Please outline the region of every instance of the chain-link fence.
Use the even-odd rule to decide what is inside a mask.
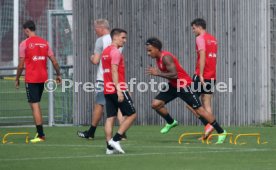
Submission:
[[[22,77],[20,89],[16,90],[14,86],[15,74],[16,69],[13,65],[13,24],[14,20],[13,16],[14,8],[14,1],[0,1],[0,126],[7,125],[20,125],[33,124],[33,118],[26,97],[25,85],[23,80],[24,76]],[[61,71],[63,79],[68,79],[72,80],[73,76],[73,53],[72,48],[72,16],[64,15],[60,15],[52,17],[52,35],[51,35],[53,42],[51,47],[60,65],[62,65]],[[24,0],[20,0],[18,5],[19,7],[19,18],[18,22],[19,26],[19,43],[26,38],[22,30],[22,24],[27,20],[33,20],[36,25],[36,34],[48,40],[48,22],[47,18],[48,10],[58,9],[63,11],[63,0],[50,0],[46,1]],[[61,87],[58,87],[54,94],[54,123],[59,124],[72,124],[73,100],[72,90],[61,91]],[[45,124],[48,124],[48,113],[49,109],[48,104],[48,94],[45,90],[41,102],[41,107]],[[71,0],[66,1],[66,5],[72,3]]]
[[[32,112],[29,105],[27,101],[27,97],[25,87],[24,77],[24,73],[20,80],[20,88],[18,89],[15,88],[15,74],[8,74],[2,73],[11,70],[16,70],[16,67],[0,67],[0,85],[1,89],[0,94],[0,126],[22,125],[26,125],[33,124]],[[73,97],[72,90],[65,90],[63,93],[60,86],[54,91],[54,122],[57,124],[72,124],[72,117]],[[48,123],[48,93],[45,89],[40,104],[45,125]],[[62,79],[68,79],[72,80],[73,75],[72,72],[73,66],[61,66]]]
[[[26,38],[22,30],[22,24],[27,20],[33,20],[36,24],[36,32],[39,36],[47,38],[47,11],[50,9],[58,9],[62,8],[63,4],[63,0],[50,0],[46,1],[24,0],[20,0],[18,6],[18,10],[19,18],[18,22],[19,28],[19,42]],[[14,38],[13,31],[13,24],[14,20],[13,16],[14,10],[14,0],[1,0],[0,3],[0,47],[1,45],[0,52],[0,66],[13,66],[13,36]]]

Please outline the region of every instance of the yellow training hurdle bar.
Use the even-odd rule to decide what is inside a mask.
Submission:
[[[184,133],[179,137],[178,142],[180,145],[182,142],[184,137],[186,136],[190,136],[201,135],[203,137],[204,135],[204,133],[200,132],[197,132],[193,133]],[[204,143],[204,141],[202,137],[202,141],[201,139],[202,143]]]
[[[234,144],[237,145],[238,143],[238,139],[245,136],[250,137],[256,137],[257,141],[257,144],[265,144],[269,142],[265,142],[261,143],[261,138],[260,140],[261,136],[260,133],[253,133],[239,134],[236,136],[234,142],[233,141],[233,133],[226,133],[226,136],[229,137],[229,142],[230,144]],[[205,133],[200,132],[197,132],[193,133],[185,133],[181,134],[181,135],[178,140],[178,143],[181,144],[184,139],[184,137],[188,136],[192,136],[201,135],[203,138],[204,134]],[[211,134],[206,140],[207,145],[212,143],[211,141],[212,137],[217,136],[223,135],[221,134]],[[205,140],[202,138],[201,142],[204,143],[205,143]],[[242,144],[246,144],[244,143],[239,143]]]
[[[257,141],[257,145],[258,144],[262,143],[260,141],[260,136],[261,138],[260,133],[249,133],[245,134],[238,134],[235,139],[234,142],[235,145],[239,143],[237,142],[240,137],[245,136],[256,137]]]
[[[2,140],[2,143],[5,144],[8,142],[8,136],[15,135],[25,135],[26,136],[25,141],[26,144],[30,143],[29,142],[29,133],[27,132],[15,132],[13,133],[9,133],[5,134]]]

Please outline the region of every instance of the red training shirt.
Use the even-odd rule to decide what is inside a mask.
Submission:
[[[48,56],[53,56],[53,52],[49,46],[48,47],[48,42],[42,38],[38,36],[34,36],[28,38],[20,43],[20,48],[19,46],[20,54],[20,58],[24,58],[25,60],[25,82],[28,83],[43,83],[48,79],[47,68],[47,60]]]
[[[120,50],[113,45],[110,45],[103,50],[101,59],[102,63],[103,70],[104,84],[104,94],[113,94],[117,93],[114,82],[113,81],[111,69],[111,65],[113,64],[118,65],[118,81],[120,85],[120,89],[122,90],[126,90],[127,89],[125,79],[125,71],[124,58],[123,54],[119,51]]]
[[[191,77],[189,76],[180,64],[178,60],[174,55],[167,51],[162,51],[162,56],[160,58],[156,59],[156,63],[160,71],[165,73],[168,72],[168,71],[165,65],[164,65],[162,60],[164,56],[171,56],[173,59],[176,69],[178,78],[176,79],[169,79],[169,82],[172,86],[177,88],[178,87],[183,87],[183,88],[190,85],[192,81]],[[178,85],[177,80],[179,80],[179,86]]]
[[[196,39],[196,45],[197,57],[195,74],[199,76],[200,74],[200,55],[199,51],[201,50],[205,51],[206,57],[205,61],[205,65],[203,75],[204,79],[216,79],[216,66],[217,48],[217,41],[215,37],[210,34],[206,33],[199,35]]]

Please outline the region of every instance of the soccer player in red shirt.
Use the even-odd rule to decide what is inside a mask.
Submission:
[[[111,39],[109,26],[109,22],[105,19],[98,19],[94,21],[94,30],[98,37],[95,44],[94,53],[90,58],[92,64],[97,65],[98,69],[97,68],[96,83],[96,87],[95,100],[93,106],[91,125],[89,129],[85,131],[77,131],[77,135],[82,138],[89,139],[94,139],[95,133],[97,126],[101,119],[103,115],[105,103],[105,99],[103,91],[103,73],[101,60],[101,56],[102,52],[106,47],[110,45],[112,40]],[[124,120],[124,118],[119,110],[117,117],[120,125]],[[122,140],[126,140],[127,138],[126,134],[124,132]],[[122,48],[119,49],[122,51]]]
[[[223,143],[226,137],[226,131],[222,129],[216,121],[214,116],[209,112],[204,109],[201,105],[198,95],[191,90],[191,86],[192,80],[180,64],[177,58],[169,52],[162,50],[162,43],[159,39],[155,38],[149,38],[146,42],[147,53],[151,57],[156,60],[156,63],[158,68],[152,67],[147,68],[146,73],[150,75],[157,76],[165,78],[169,80],[169,84],[167,89],[163,89],[155,98],[152,102],[152,108],[156,110],[158,114],[164,118],[167,122],[166,126],[160,130],[162,134],[167,133],[173,127],[177,126],[177,121],[172,118],[168,112],[167,107],[166,109],[164,105],[178,97],[180,98],[196,111],[197,114],[201,116],[209,122],[216,130],[219,135],[218,139],[217,144]]]
[[[202,106],[203,104],[204,109],[211,113],[212,113],[212,109],[211,105],[212,95],[213,94],[216,80],[216,68],[217,46],[217,41],[215,37],[210,34],[206,32],[206,21],[200,18],[197,18],[191,22],[191,26],[196,37],[196,48],[197,56],[195,73],[193,76],[193,82],[194,89],[201,98]],[[196,114],[196,113],[192,108],[188,106],[188,107],[202,122],[205,126],[205,139],[213,132],[213,127],[202,117]]]
[[[20,47],[20,56],[17,71],[15,83],[16,88],[19,88],[19,79],[24,69],[25,64],[25,83],[28,101],[32,110],[33,115],[37,130],[37,134],[35,138],[31,140],[31,143],[41,142],[45,141],[45,135],[43,131],[43,123],[41,111],[39,101],[40,103],[41,98],[44,88],[44,83],[48,80],[47,67],[47,58],[50,59],[56,71],[57,76],[56,79],[57,83],[61,83],[61,76],[59,66],[55,57],[54,56],[53,52],[49,46],[47,41],[40,37],[35,34],[36,27],[33,21],[29,20],[23,24],[24,33],[28,38],[21,42]]]
[[[105,124],[105,130],[107,145],[106,154],[125,153],[121,147],[119,142],[122,138],[122,136],[129,128],[133,122],[136,118],[136,111],[133,105],[132,100],[127,90],[127,85],[125,79],[125,67],[124,58],[123,54],[118,50],[125,44],[127,36],[127,32],[124,30],[119,28],[115,28],[110,33],[112,40],[112,44],[103,50],[101,59],[103,69],[104,81],[104,92],[106,103],[106,108],[107,118]],[[122,115],[126,117],[120,126],[116,134],[112,137],[112,132],[115,119],[117,115],[118,109],[121,109]]]

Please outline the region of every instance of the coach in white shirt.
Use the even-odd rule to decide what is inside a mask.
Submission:
[[[96,89],[95,102],[93,108],[91,125],[89,129],[90,130],[82,131],[78,131],[77,134],[79,137],[89,139],[93,139],[98,124],[103,114],[104,107],[105,103],[105,99],[103,91],[103,72],[101,60],[101,55],[104,49],[111,44],[112,40],[111,39],[109,25],[108,21],[105,19],[98,19],[94,21],[94,28],[96,33],[98,37],[95,44],[94,53],[90,58],[91,62],[95,65],[98,65],[96,81]],[[118,117],[117,115],[120,124],[123,122],[124,118],[119,110],[118,115]],[[125,140],[126,139],[126,135],[124,134],[123,136]],[[122,49],[119,50],[122,52]]]

